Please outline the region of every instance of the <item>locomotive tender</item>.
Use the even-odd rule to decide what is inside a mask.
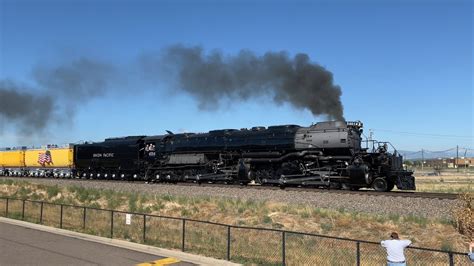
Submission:
[[[109,138],[102,142],[73,145],[74,166],[71,170],[73,176],[87,178],[122,179],[145,180],[151,182],[210,182],[273,185],[283,187],[292,186],[355,189],[370,187],[378,191],[391,191],[395,186],[403,190],[415,190],[413,172],[403,169],[402,158],[396,151],[392,153],[388,152],[388,142],[362,141],[362,122],[330,121],[317,123],[309,127],[302,127],[295,125],[287,125],[264,127],[254,127],[250,129],[234,129],[214,130],[207,133],[190,133],[149,136],[134,136],[119,138]]]

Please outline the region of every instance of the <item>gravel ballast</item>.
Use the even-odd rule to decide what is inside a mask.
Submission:
[[[136,182],[115,182],[111,181],[62,179],[14,178],[7,178],[3,177],[2,179],[9,179],[20,180],[47,185],[57,185],[61,187],[73,186],[81,186],[86,188],[103,189],[110,189],[115,191],[128,192],[135,192],[149,194],[170,194],[170,195],[191,197],[198,196],[205,196],[222,197],[235,199],[239,198],[243,200],[251,199],[257,201],[270,201],[287,203],[308,205],[312,207],[339,210],[344,209],[345,211],[365,213],[386,215],[390,214],[395,215],[406,216],[410,215],[435,219],[450,219],[453,208],[457,205],[457,200],[449,200],[418,198],[410,198],[390,196],[380,196],[338,193],[327,193],[320,191],[299,191],[260,189],[245,187],[228,187],[194,186],[175,184],[148,184]]]

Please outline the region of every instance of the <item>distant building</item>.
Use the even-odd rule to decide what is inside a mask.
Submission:
[[[474,167],[474,157],[464,157],[454,158],[453,157],[449,158],[427,159],[424,160],[424,167],[441,168],[465,168]],[[418,163],[416,164],[421,164],[421,160],[417,160],[419,161],[414,161]]]

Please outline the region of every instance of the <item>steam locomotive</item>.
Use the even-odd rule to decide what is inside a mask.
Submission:
[[[73,166],[71,176],[86,178],[111,179],[124,179],[145,180],[149,182],[211,182],[248,184],[275,185],[282,188],[290,186],[339,188],[356,190],[362,188],[372,188],[378,191],[390,191],[396,186],[402,190],[415,190],[415,180],[412,172],[404,169],[402,165],[402,157],[395,149],[392,153],[388,151],[389,142],[365,141],[361,136],[363,131],[361,122],[330,121],[317,123],[308,127],[301,127],[297,125],[285,125],[265,127],[255,127],[248,129],[232,129],[214,130],[207,133],[192,133],[174,134],[168,131],[166,135],[148,136],[132,136],[120,138],[109,138],[102,142],[73,145]]]

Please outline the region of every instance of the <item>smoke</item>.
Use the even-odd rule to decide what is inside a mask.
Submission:
[[[7,123],[14,123],[19,127],[18,134],[26,136],[31,135],[34,133],[41,133],[51,125],[61,123],[71,123],[79,105],[87,102],[90,100],[103,95],[110,90],[110,83],[115,80],[118,75],[114,67],[108,64],[86,58],[80,58],[76,60],[55,66],[38,66],[33,69],[33,77],[36,84],[35,88],[27,88],[16,84],[12,81],[0,80],[0,118],[4,117]]]
[[[309,56],[301,53],[291,57],[285,52],[268,52],[259,56],[248,50],[243,50],[234,56],[225,56],[217,50],[206,54],[201,47],[187,47],[176,45],[162,50],[158,53],[142,56],[139,61],[139,79],[131,84],[124,85],[123,78],[133,75],[134,71],[125,71],[116,65],[87,58],[81,58],[54,66],[40,65],[32,69],[34,87],[21,86],[12,81],[0,80],[0,121],[16,125],[18,133],[25,135],[40,133],[52,125],[66,122],[72,123],[77,110],[89,101],[107,94],[122,94],[121,87],[130,93],[135,93],[138,87],[153,87],[145,85],[143,77],[171,81],[174,88],[192,95],[198,101],[200,108],[216,108],[224,98],[236,103],[258,97],[269,97],[276,103],[289,103],[297,108],[308,109],[315,115],[325,115],[332,119],[343,120],[343,107],[340,100],[341,88],[334,84],[332,73],[316,63],[311,62]],[[0,130],[7,127],[0,124]]]
[[[27,92],[31,89],[19,86],[10,81],[0,81],[0,116],[4,117],[8,122],[17,124],[20,128],[21,133],[28,135],[34,133],[35,130],[43,130],[47,125],[53,115],[54,99],[47,95],[38,95],[32,92]]]
[[[66,99],[72,98],[76,101],[91,98],[103,95],[106,91],[110,82],[114,81],[118,74],[112,65],[87,58],[81,58],[66,64],[52,67],[38,66],[33,71],[33,75],[38,85],[50,94],[58,95]]]
[[[325,115],[332,119],[343,120],[343,108],[340,97],[341,93],[340,87],[334,84],[332,73],[316,63],[312,63],[308,55],[301,53],[297,54],[292,58],[285,52],[268,52],[259,57],[249,50],[243,50],[235,56],[225,56],[215,50],[206,55],[201,47],[186,47],[179,45],[175,45],[164,50],[157,56],[146,55],[141,58],[142,67],[147,77],[162,78],[171,77],[177,89],[183,90],[196,98],[201,108],[211,108],[216,107],[221,99],[226,98],[233,100],[246,100],[259,96],[269,96],[277,103],[289,103],[295,107],[308,109],[315,115]]]

